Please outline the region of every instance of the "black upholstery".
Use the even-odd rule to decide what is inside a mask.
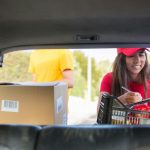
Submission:
[[[42,128],[38,126],[24,125],[0,125],[0,150],[85,150],[123,150],[150,150],[150,126],[146,126],[118,125],[97,125],[63,126],[48,126]]]
[[[150,148],[150,126],[128,126],[120,125],[122,126],[116,125],[102,125],[104,126],[98,125],[100,126],[94,125],[96,126],[70,126],[62,127],[64,126],[51,127],[47,127],[42,130],[40,134],[38,143],[37,150],[113,150],[149,150]]]
[[[35,145],[38,137],[38,135],[40,131],[40,127],[36,126],[24,125],[8,125],[4,124],[3,126],[1,123],[0,128],[0,150],[33,150],[35,149]]]

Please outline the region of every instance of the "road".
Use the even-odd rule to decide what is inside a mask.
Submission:
[[[80,98],[70,97],[69,99],[68,108],[69,106],[68,119],[68,125],[72,125],[87,124],[95,124],[96,122],[96,111],[97,101],[93,102],[87,102],[87,101]]]

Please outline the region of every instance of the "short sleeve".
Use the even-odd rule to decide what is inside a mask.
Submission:
[[[100,88],[100,92],[106,92],[111,93],[112,79],[112,73],[111,72],[106,74],[105,74],[101,82]]]
[[[61,54],[60,58],[61,56],[60,61],[60,67],[61,71],[65,71],[63,70],[67,69],[73,70],[73,58],[72,53],[68,50],[64,50],[63,52],[63,49]]]

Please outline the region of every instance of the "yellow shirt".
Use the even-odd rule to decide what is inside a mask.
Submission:
[[[30,58],[29,71],[29,72],[34,74],[35,76],[35,81],[40,82],[50,82],[60,80],[63,78],[63,73],[62,75],[63,70],[68,69],[74,70],[73,69],[73,58],[71,53],[69,50],[61,49],[55,49],[53,50],[38,50],[32,51]]]

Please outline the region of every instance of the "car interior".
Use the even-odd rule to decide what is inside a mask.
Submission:
[[[126,47],[150,47],[150,18],[149,7],[150,1],[146,0],[141,1],[141,0],[132,1],[126,0],[85,0],[42,0],[44,1],[38,0],[0,0],[0,66],[3,67],[3,61],[6,54],[15,51],[37,49],[61,49],[65,48],[70,49],[91,49],[92,53],[94,53],[94,48],[102,48],[109,54],[109,48]],[[150,150],[150,144],[149,140],[150,136],[150,125],[123,125],[101,124],[96,123],[92,125],[55,125],[41,126],[30,124],[0,124],[0,149],[5,150],[60,150],[58,149],[67,150],[84,150],[82,149],[91,150],[113,150]]]

